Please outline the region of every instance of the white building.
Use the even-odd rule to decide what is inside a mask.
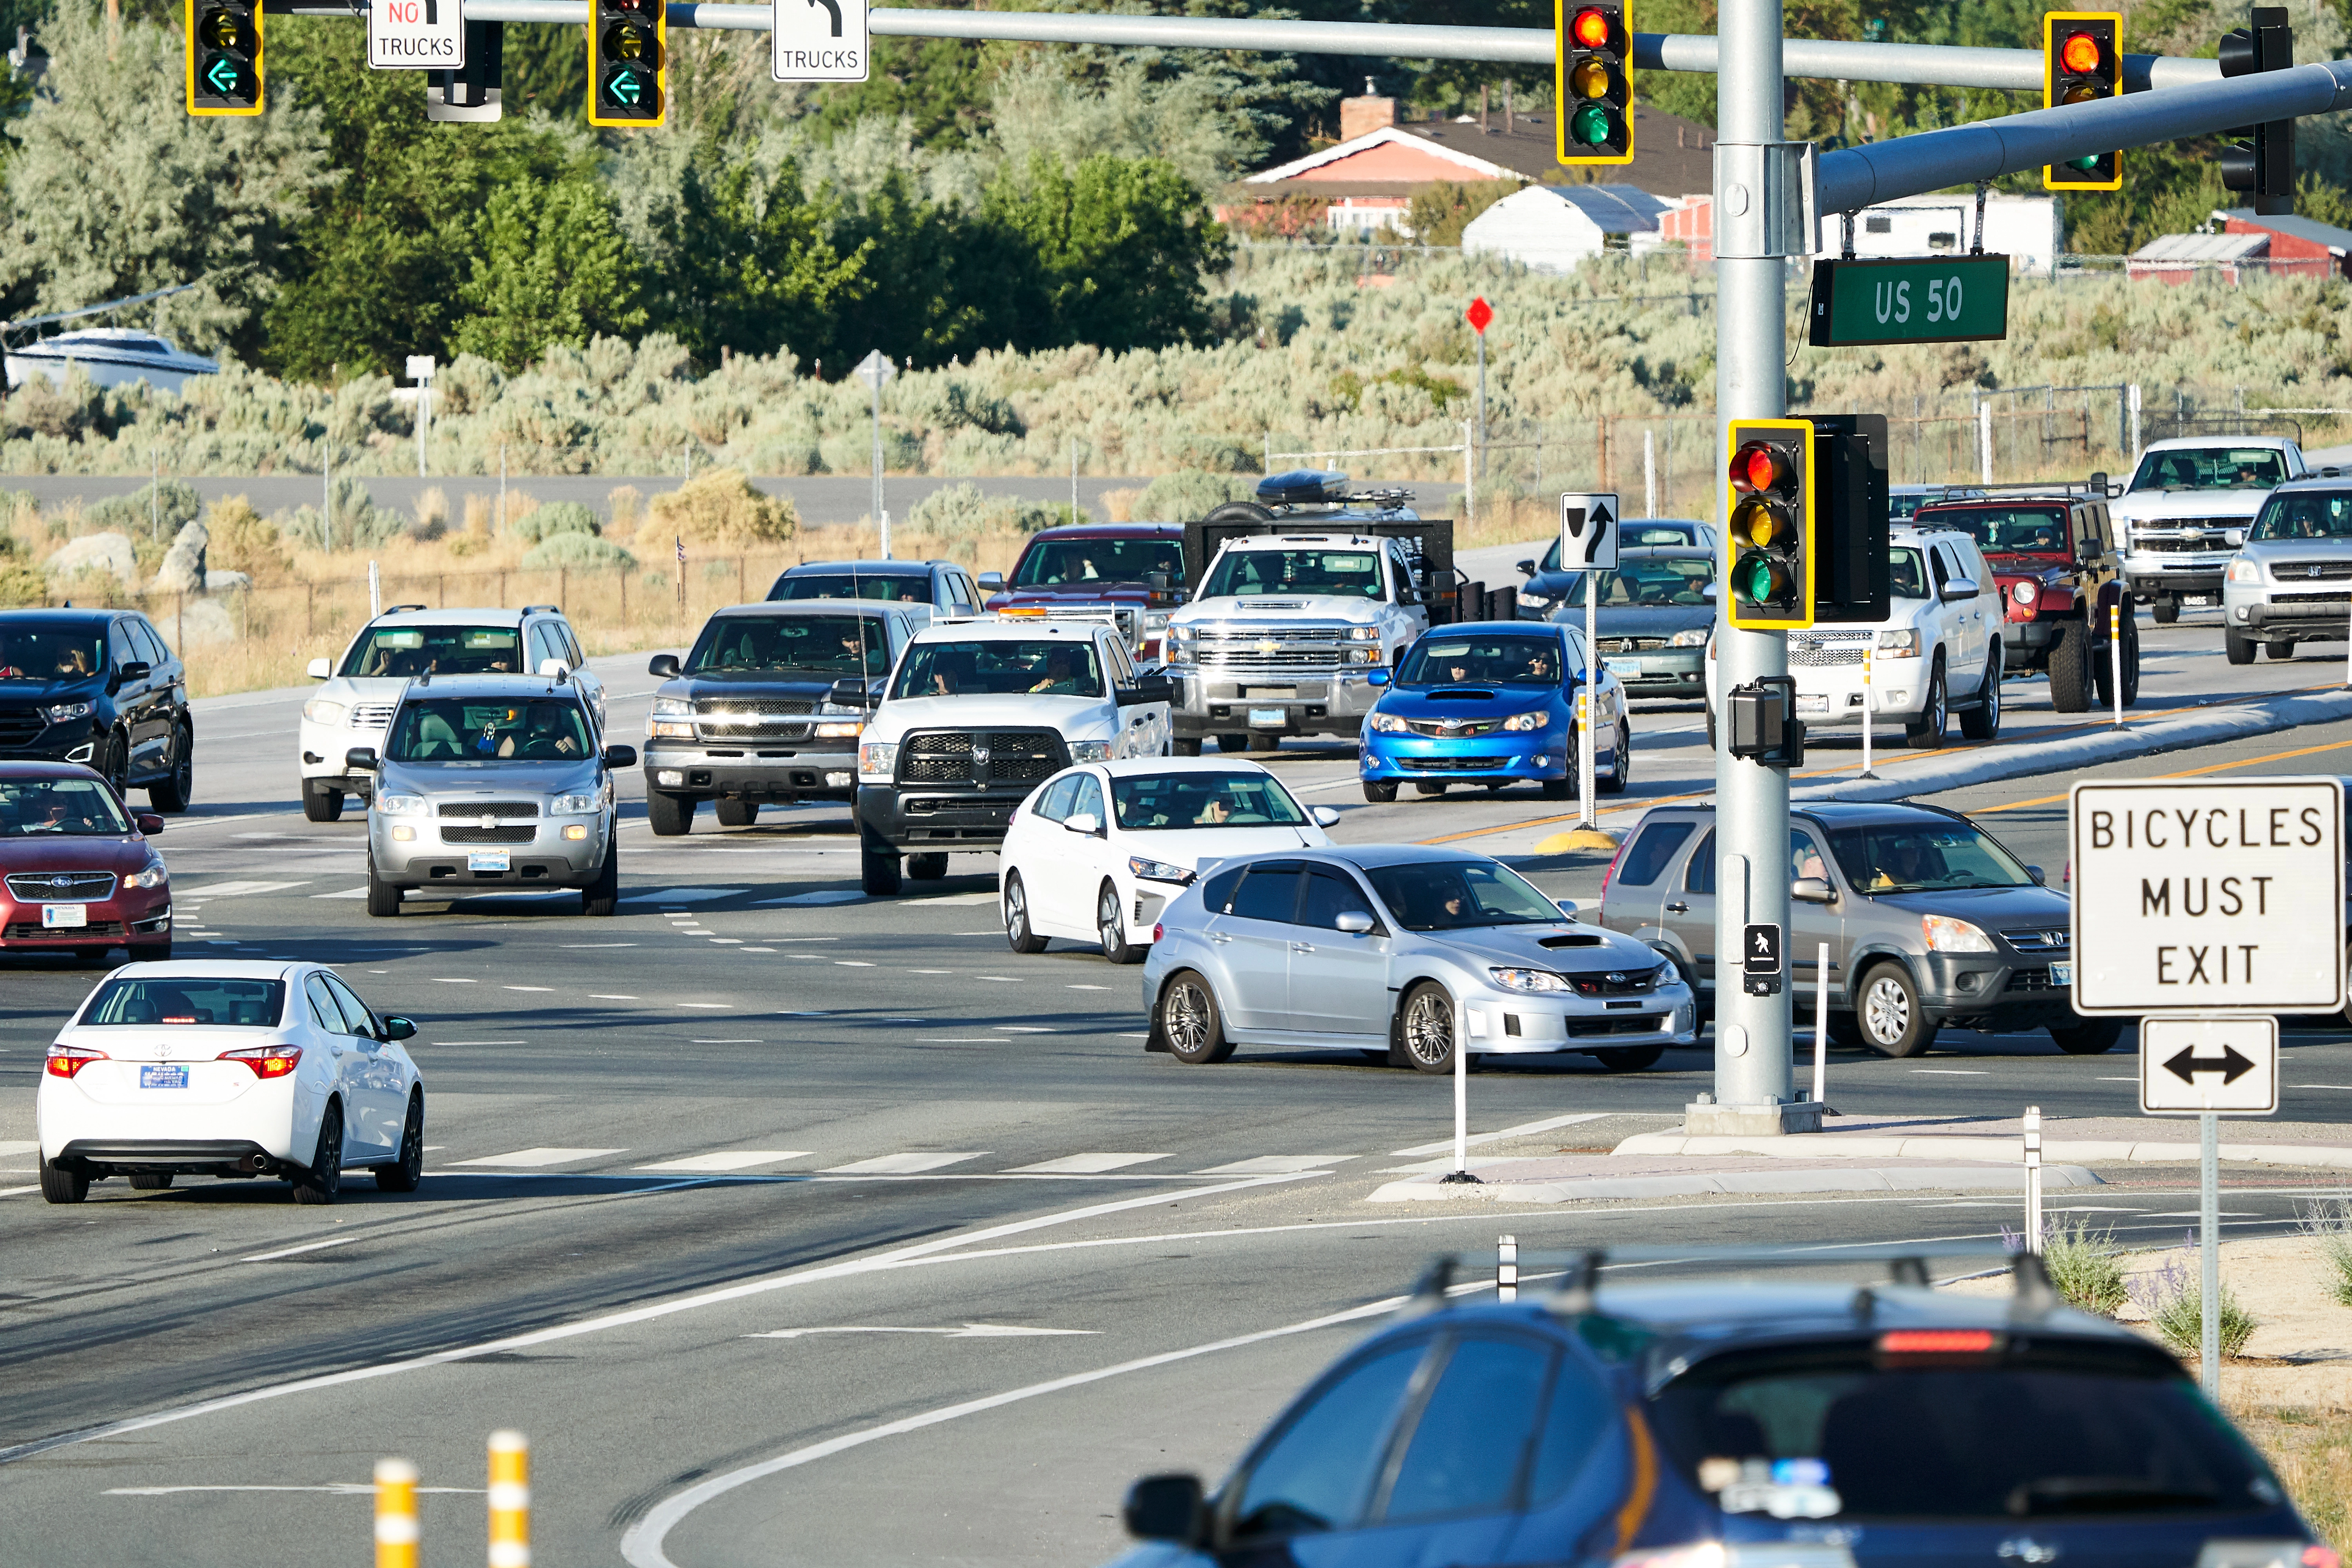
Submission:
[[[1660,217],[1678,208],[1679,203],[1622,184],[1528,187],[1498,201],[1465,226],[1462,241],[1465,253],[1496,254],[1538,270],[1565,270],[1605,249],[1647,250],[1660,244]]]
[[[1857,257],[1905,257],[1968,253],[1975,240],[1974,194],[1911,196],[1862,209],[1854,222],[1854,252]],[[2011,257],[2012,272],[2049,274],[2063,246],[2061,216],[2054,196],[1989,195],[1985,208],[1984,252]],[[1842,216],[1823,214],[1820,239],[1823,256],[1841,255]]]

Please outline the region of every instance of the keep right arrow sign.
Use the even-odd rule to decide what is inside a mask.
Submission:
[[[2146,1114],[2268,1114],[2276,1111],[2278,1100],[2278,1034],[2275,1016],[2145,1017],[2141,1029],[2141,1109]]]

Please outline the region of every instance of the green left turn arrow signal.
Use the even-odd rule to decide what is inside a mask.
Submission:
[[[216,58],[205,73],[205,80],[221,97],[235,96],[240,83],[241,74],[236,64],[226,57]]]

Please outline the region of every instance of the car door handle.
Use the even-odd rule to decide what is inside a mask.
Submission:
[[[1313,944],[1302,942],[1292,942],[1291,951],[1295,952],[1305,953],[1311,953],[1316,950]]]
[[[1210,937],[1212,942],[1217,944],[1227,944],[1233,940],[1229,933],[1220,932],[1213,932]]]
[[[1685,902],[1678,901],[1674,901],[1664,904],[1664,911],[1670,913],[1684,913],[1688,911],[1688,906]]]

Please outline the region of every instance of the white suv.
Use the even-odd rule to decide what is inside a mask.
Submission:
[[[2250,527],[2274,487],[2309,474],[2297,441],[2279,436],[2188,437],[2150,443],[2126,489],[2109,505],[2110,515],[2120,526],[2124,572],[2134,597],[2149,605],[2158,625],[2176,622],[2182,605],[2220,604],[2224,574],[2236,550],[2231,535]]]
[[[302,708],[298,751],[305,816],[315,823],[339,820],[348,795],[371,796],[374,780],[347,768],[346,754],[353,747],[382,748],[385,728],[404,687],[419,674],[553,674],[560,664],[590,707],[601,733],[606,722],[605,691],[600,679],[586,668],[578,639],[557,606],[541,604],[518,610],[471,608],[431,610],[421,605],[394,605],[362,626],[338,661],[312,659],[309,678],[327,683]]]
[[[1896,524],[1890,531],[1890,616],[1877,625],[1824,626],[1788,634],[1788,668],[1797,684],[1797,716],[1811,730],[1857,725],[1864,710],[1864,651],[1870,650],[1870,710],[1876,719],[1900,719],[1909,745],[1929,749],[1942,744],[1949,714],[1958,712],[1963,735],[1971,740],[1990,740],[1999,733],[2003,664],[2000,590],[1973,538],[1962,530]],[[1719,679],[1715,643],[1707,647],[1710,745]]]

